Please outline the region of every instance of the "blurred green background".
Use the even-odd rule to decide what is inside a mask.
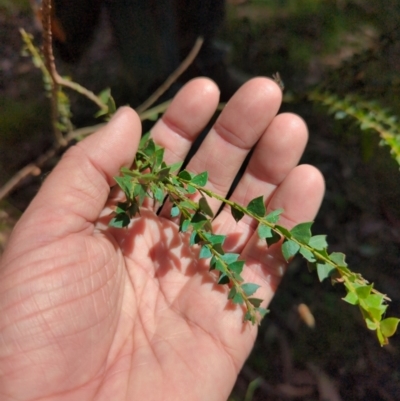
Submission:
[[[319,102],[310,101],[310,94],[317,89],[337,94],[341,99],[350,94],[375,103],[389,115],[400,116],[400,2],[392,0],[276,0],[251,0],[227,5],[227,19],[219,39],[229,46],[229,63],[250,75],[271,75],[279,71],[285,85],[285,101],[281,110],[300,114],[309,125],[310,139],[302,161],[317,166],[325,176],[327,189],[323,204],[314,226],[314,234],[327,234],[331,251],[345,252],[350,267],[375,283],[376,288],[392,297],[390,314],[400,316],[400,183],[399,166],[391,156],[388,147],[379,146],[380,138],[374,130],[362,130],[356,120],[339,113],[333,114]],[[365,328],[357,310],[340,300],[344,293],[309,274],[304,260],[294,259],[261,327],[255,347],[238,379],[230,400],[276,400],[335,401],[341,400],[386,401],[400,399],[399,335],[393,338],[389,346],[381,348],[372,333]],[[26,164],[35,160],[52,145],[53,141],[49,119],[49,102],[44,91],[41,75],[28,58],[20,56],[22,45],[18,30],[21,26],[33,34],[40,44],[40,32],[34,21],[28,1],[0,0],[0,161],[0,187]],[[119,93],[122,75],[112,56],[112,42],[106,33],[76,67],[60,66],[61,70],[71,74],[75,80],[96,91],[103,89],[105,82]],[[25,179],[0,205],[0,249],[2,248],[15,221],[37,191],[43,176],[58,161],[56,156],[45,167],[41,175]],[[92,114],[92,109],[74,95],[71,99],[77,127],[85,120],[80,114]],[[315,318],[315,328],[308,327],[298,307],[304,303]]]

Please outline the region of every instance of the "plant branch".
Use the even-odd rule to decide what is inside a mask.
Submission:
[[[187,56],[174,72],[168,77],[165,81],[148,99],[136,108],[137,113],[141,113],[146,110],[158,100],[160,96],[166,92],[169,88],[183,73],[192,63],[198,54],[200,50],[203,43],[203,38],[199,37],[196,41],[193,47]]]

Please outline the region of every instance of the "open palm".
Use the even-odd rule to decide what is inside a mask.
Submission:
[[[226,400],[238,374],[254,343],[257,328],[243,321],[243,310],[227,302],[226,288],[218,285],[204,262],[199,262],[167,211],[162,211],[158,217],[152,209],[143,209],[126,230],[109,229],[110,210],[120,195],[117,190],[110,191],[119,169],[132,163],[141,134],[139,119],[130,108],[122,108],[107,126],[70,149],[44,183],[40,191],[16,226],[1,262],[0,279],[0,400]],[[263,194],[268,210],[284,208],[280,223],[288,228],[314,218],[323,195],[323,181],[319,172],[311,166],[297,166],[307,140],[307,128],[300,118],[291,114],[276,115],[281,103],[280,89],[273,81],[258,77],[245,84],[230,101],[186,169],[194,173],[209,171],[209,189],[225,196],[250,149],[254,148],[251,161],[230,199],[243,204]],[[218,103],[218,90],[210,80],[196,78],[183,88],[152,131],[153,141],[166,148],[165,159],[168,164],[183,160],[196,137],[212,116]],[[254,223],[244,218],[237,224],[228,210],[223,209],[214,220],[214,232],[228,234],[226,247],[246,260],[244,279],[261,285],[256,295],[268,305],[285,270],[286,264],[277,244],[267,250],[257,240]],[[211,205],[216,212],[220,205],[215,201]]]

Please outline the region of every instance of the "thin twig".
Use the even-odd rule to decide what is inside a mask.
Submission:
[[[100,98],[91,91],[87,89],[75,82],[69,81],[58,74],[55,64],[55,60],[53,52],[52,43],[51,18],[51,0],[43,0],[42,6],[43,42],[43,53],[46,65],[53,82],[53,90],[57,95],[58,86],[62,86],[73,90],[83,95],[95,103],[102,111],[108,111],[108,106],[102,102]],[[57,98],[54,99],[57,103]]]
[[[64,148],[74,140],[85,137],[97,131],[106,125],[105,123],[95,125],[81,128],[69,132],[65,137],[65,144],[59,144],[58,142],[49,150],[45,153],[39,156],[39,158],[33,163],[28,164],[16,173],[5,185],[0,188],[0,200],[4,199],[7,196],[27,177],[37,171],[52,157],[60,150]],[[156,114],[164,113],[171,101],[167,101],[150,109],[140,114],[139,116],[142,122],[143,121]]]
[[[46,67],[50,75],[52,81],[51,92],[51,120],[56,141],[61,145],[65,145],[65,140],[60,130],[57,125],[59,115],[58,108],[58,94],[59,86],[56,78],[56,74],[52,44],[51,15],[51,0],[42,0],[42,6],[43,46],[43,54]]]
[[[160,96],[166,92],[169,88],[183,73],[192,63],[198,54],[204,41],[202,37],[198,37],[193,47],[187,56],[178,67],[165,81],[149,98],[136,108],[136,110],[139,114],[146,110],[158,100]]]
[[[57,144],[52,148],[43,154],[37,159],[35,163],[31,163],[27,165],[17,172],[4,186],[0,188],[0,200],[6,197],[11,191],[15,189],[22,180],[31,175],[37,175],[37,173],[40,169],[49,159],[53,157],[62,146]]]

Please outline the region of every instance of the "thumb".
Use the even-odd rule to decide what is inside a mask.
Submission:
[[[98,217],[104,206],[110,191],[110,186],[114,184],[113,176],[118,175],[121,166],[130,166],[136,153],[141,133],[141,125],[140,120],[136,113],[128,107],[122,107],[113,117],[108,124],[95,133],[69,149],[51,173],[17,225],[16,230],[21,235],[29,239],[41,237],[41,242],[47,242],[64,236],[73,233],[85,231]]]

